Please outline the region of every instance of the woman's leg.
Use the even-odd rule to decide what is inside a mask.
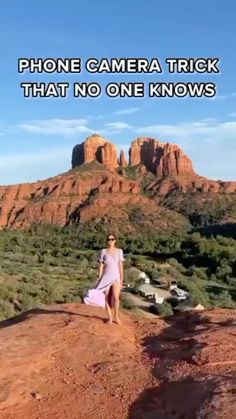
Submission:
[[[112,285],[112,292],[114,303],[114,319],[116,323],[121,324],[121,322],[119,318],[119,314],[120,296],[120,283],[117,281],[115,281]]]
[[[108,316],[108,323],[111,324],[112,322],[112,313],[111,308],[109,302],[109,289],[105,294],[105,305]]]

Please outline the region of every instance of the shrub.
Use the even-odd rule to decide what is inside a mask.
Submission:
[[[145,268],[144,270],[146,274],[151,280],[156,279],[159,277],[158,271],[157,269]]]
[[[183,289],[189,292],[195,304],[202,304],[205,308],[210,307],[210,305],[209,296],[204,287],[205,286],[198,282],[200,281],[196,277],[192,276],[193,277],[184,278],[184,277],[178,281],[178,286],[179,286]]]
[[[197,277],[203,280],[207,280],[208,278],[207,273],[206,275],[206,270],[203,268],[193,266],[192,268],[188,269],[189,274],[190,272],[190,276],[192,275]]]
[[[14,312],[14,301],[19,301],[23,311],[40,304],[63,301],[78,301],[86,288],[90,288],[95,281],[97,274],[97,251],[103,248],[108,226],[102,222],[63,228],[47,225],[35,225],[26,231],[20,231],[0,230],[0,256],[2,261],[0,283],[0,299],[2,306],[1,317],[11,316]],[[141,233],[119,234],[119,246],[125,251],[125,283],[130,282],[133,286],[132,292],[137,292],[139,269],[134,270],[134,266],[145,272],[151,279],[168,275],[177,282],[180,287],[190,292],[196,303],[200,303],[207,307],[236,307],[236,240],[228,237],[217,236],[205,238],[199,234],[170,235],[157,233],[157,231],[148,232],[144,229]],[[158,259],[168,263],[169,267],[162,264],[158,267]],[[136,217],[135,213],[131,211],[130,215]]]
[[[73,252],[72,249],[71,249],[67,247],[68,248],[63,248],[62,253],[63,256],[67,257],[71,255],[72,255]]]
[[[51,250],[51,255],[52,257],[56,257],[59,256],[60,252],[59,248],[56,247]]]
[[[22,311],[26,311],[36,307],[40,305],[39,299],[32,296],[28,294],[21,294],[20,298],[19,299],[21,305],[21,309]]]
[[[3,320],[14,316],[14,314],[15,314],[13,305],[8,301],[4,300],[0,300],[0,320]]]
[[[43,253],[39,251],[37,254],[38,259],[38,263],[44,263],[45,259]]]
[[[84,270],[88,267],[89,263],[87,258],[83,257],[82,256],[79,260],[78,265],[79,269],[83,271]]]
[[[226,279],[226,283],[230,286],[235,287],[236,285],[236,278],[232,277],[227,277]]]
[[[4,283],[0,284],[0,299],[3,300],[7,300],[14,299],[15,296],[17,292],[17,287],[16,283],[12,282],[10,283]]]
[[[217,294],[210,293],[209,295],[210,301],[213,307],[232,308],[236,307],[235,306],[229,293],[227,290],[223,290],[221,293]]]
[[[222,265],[217,267],[216,272],[216,277],[219,279],[225,280],[227,275],[233,274],[232,273],[232,268],[229,264],[223,263],[222,264]]]
[[[124,268],[127,269],[133,266],[132,263],[131,257],[129,256],[125,256]]]
[[[161,304],[157,304],[150,306],[150,308],[149,310],[153,313],[158,315],[161,317],[167,317],[172,315],[173,314],[172,305],[165,301]]]
[[[78,303],[82,302],[82,296],[83,298],[82,292],[80,293],[79,294],[77,290],[71,290],[69,291],[63,295],[63,302],[69,303],[70,302],[76,302]]]
[[[129,290],[130,293],[136,295],[140,294],[139,293],[139,286],[140,285],[136,284],[132,286]]]
[[[46,304],[56,302],[63,302],[63,287],[61,284],[57,284],[52,282],[46,282],[40,290],[40,298],[42,302]]]
[[[121,305],[124,309],[131,310],[135,308],[136,307],[134,303],[129,297],[130,296],[123,294],[125,293],[122,293],[121,304]]]
[[[185,267],[174,258],[169,258],[168,260],[167,258],[167,263],[169,264],[180,272],[183,273],[186,271]]]
[[[133,285],[139,282],[139,277],[140,271],[134,267],[132,267],[130,268],[125,270],[124,275],[126,285],[127,284],[129,283]]]

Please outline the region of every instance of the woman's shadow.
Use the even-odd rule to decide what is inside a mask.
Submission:
[[[196,336],[200,333],[206,331],[210,333],[212,329],[227,327],[235,322],[232,319],[216,324],[211,323],[210,319],[196,312],[188,312],[173,316],[166,319],[168,326],[160,334],[144,337],[143,344],[144,351],[153,364],[153,368],[152,373],[156,382],[156,386],[143,391],[130,407],[129,412],[128,419],[195,419],[209,416],[204,416],[203,410],[205,405],[207,406],[220,384],[222,380],[232,386],[234,380],[231,375],[210,375],[201,370],[197,375],[190,372],[195,362],[194,360],[197,355],[207,344],[196,339]],[[179,372],[178,367],[183,362],[188,363],[190,367],[186,370],[185,374]]]
[[[34,308],[30,310],[22,313],[14,317],[4,320],[0,322],[0,329],[7,327],[9,327],[22,322],[36,315],[58,314],[66,314],[70,316],[78,316],[86,318],[93,318],[98,319],[103,322],[107,321],[106,320],[105,318],[100,317],[96,315],[92,315],[82,314],[74,312],[58,309],[52,309],[38,308]]]

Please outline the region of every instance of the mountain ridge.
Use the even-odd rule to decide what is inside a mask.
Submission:
[[[234,207],[236,200],[236,182],[210,180],[195,173],[191,161],[176,144],[164,143],[148,137],[140,137],[132,142],[129,152],[129,160],[127,164],[123,150],[118,158],[115,145],[97,134],[93,134],[82,143],[75,146],[72,153],[72,169],[67,172],[37,182],[0,186],[0,228],[27,228],[33,222],[48,223],[63,226],[73,223],[78,224],[83,220],[90,221],[103,216],[109,221],[109,212],[106,207],[110,208],[110,219],[111,225],[115,224],[118,218],[118,214],[127,221],[128,232],[137,229],[130,218],[128,206],[133,206],[149,219],[145,207],[150,207],[157,215],[162,213],[164,223],[159,224],[168,227],[169,214],[167,210],[172,211],[172,220],[170,225],[174,227],[176,217],[176,228],[182,228],[184,223],[180,219],[180,214],[188,218],[188,214],[181,207],[190,207],[189,199],[195,206],[195,213],[203,198],[209,203],[221,200],[221,205],[228,200],[229,206],[233,208],[230,220],[236,220],[236,214]],[[162,208],[166,208],[166,221]],[[183,230],[187,229],[188,219]],[[158,232],[158,225],[154,225]],[[225,214],[229,209],[225,208]]]

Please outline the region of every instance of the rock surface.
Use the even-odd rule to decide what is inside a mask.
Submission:
[[[220,193],[228,194],[232,194],[236,192],[236,182],[232,182],[216,181],[200,176],[176,176],[173,178],[167,178],[163,179],[158,178],[151,182],[146,189],[154,191],[160,197],[168,195],[171,192],[178,191],[184,194],[188,192],[193,194],[197,192],[204,194],[222,194]]]
[[[173,176],[180,175],[187,176],[195,174],[193,169],[191,160],[189,159],[177,145],[167,143],[165,144],[152,138],[140,137],[132,142],[129,152],[129,165],[136,165],[141,163],[145,165],[148,170],[154,173],[159,177],[168,176]]]
[[[1,336],[0,419],[44,419],[53,418],[74,419],[113,418],[143,419],[147,418],[170,419],[176,418],[231,419],[235,416],[236,405],[235,310],[216,310],[201,313],[191,312],[177,315],[165,321],[160,319],[147,319],[121,313],[122,326],[104,324],[105,312],[101,309],[78,304],[65,304],[44,307],[32,310],[17,317],[0,323]]]
[[[142,163],[148,171],[155,173],[159,177],[181,175],[195,175],[191,160],[187,157],[179,147],[175,144],[163,143],[152,138],[144,137],[140,137],[132,142],[129,152],[129,165],[134,166]],[[89,137],[82,143],[75,146],[72,155],[72,167],[78,166],[84,163],[88,163],[95,160],[104,165],[110,169],[115,169],[118,165],[125,168],[127,164],[124,151],[121,151],[119,160],[117,163],[117,154],[115,145],[97,134],[94,134]]]
[[[111,143],[99,135],[98,134],[94,134],[89,137],[81,144],[76,145],[73,150],[72,155],[72,168],[80,165],[85,163],[89,163],[95,160],[110,169],[114,169],[118,166],[117,159],[117,155],[116,146]]]
[[[85,205],[90,196],[101,191],[108,192],[112,195],[119,192],[126,193],[133,195],[139,194],[140,190],[138,183],[112,173],[101,166],[95,167],[86,166],[88,170],[79,172],[73,171],[39,182],[0,187],[0,227],[17,228],[26,228],[33,222],[37,222],[50,223],[63,226],[68,223],[72,215],[83,204]]]

